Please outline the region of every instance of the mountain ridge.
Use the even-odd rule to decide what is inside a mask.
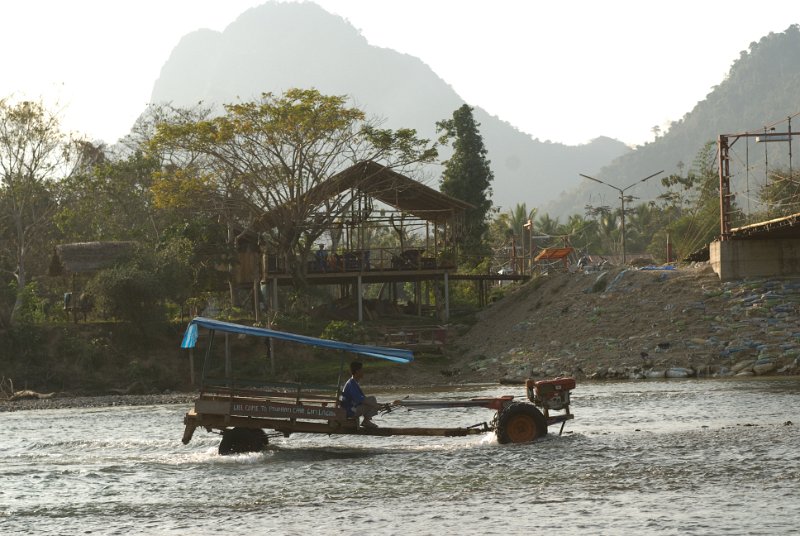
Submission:
[[[436,140],[435,122],[451,116],[464,102],[454,89],[418,58],[386,48],[372,46],[350,23],[312,3],[279,3],[269,2],[246,11],[221,32],[198,30],[183,37],[172,51],[153,87],[151,103],[168,102],[181,106],[192,106],[199,101],[216,105],[254,98],[264,92],[280,93],[292,87],[313,87],[326,94],[349,95],[355,104],[369,115],[384,118],[386,128],[415,128],[421,136]],[[621,142],[600,137],[589,144],[570,146],[554,142],[542,142],[477,106],[473,106],[495,175],[493,203],[505,211],[523,202],[532,207],[540,205],[578,183],[578,171],[597,170],[631,149]],[[441,174],[441,165],[428,167],[427,174],[438,179]],[[442,161],[449,156],[449,147],[440,150]]]
[[[790,114],[800,112],[800,100],[795,89],[800,83],[800,26],[792,24],[783,32],[769,34],[750,44],[748,50],[740,52],[724,79],[678,121],[673,122],[669,130],[652,142],[639,146],[635,150],[616,159],[600,170],[596,177],[623,188],[663,168],[662,178],[672,174],[686,174],[705,144],[716,142],[719,135],[749,131],[758,133],[761,127],[779,122]],[[756,200],[755,186],[748,185],[749,175],[764,177],[764,146],[758,148],[760,155],[756,154],[753,145],[743,149],[739,147],[732,154],[732,183],[735,193],[742,199]],[[611,199],[610,206],[616,206],[617,193],[602,185],[585,181],[546,206],[547,211],[556,214],[568,214],[582,212],[583,203],[592,198]],[[636,187],[629,192],[644,199],[656,197],[662,190],[659,180],[655,179]],[[769,170],[788,165],[788,153],[770,144]]]

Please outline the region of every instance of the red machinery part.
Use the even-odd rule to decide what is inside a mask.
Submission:
[[[570,391],[576,387],[576,382],[574,378],[566,377],[560,377],[554,379],[537,381],[530,379],[526,381],[526,387],[528,399],[535,404],[543,407],[547,409],[554,409],[559,410],[564,408],[570,404]]]

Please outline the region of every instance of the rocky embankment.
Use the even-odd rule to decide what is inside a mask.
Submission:
[[[12,399],[0,399],[0,412],[27,410],[39,410],[73,408],[94,408],[120,406],[139,406],[163,404],[191,404],[196,397],[196,393],[168,393],[141,395],[111,395],[89,396],[77,396],[67,393],[57,393],[43,397],[31,392],[31,396],[22,396]]]
[[[615,268],[600,272],[554,273],[511,288],[506,296],[481,312],[474,326],[453,328],[465,332],[450,341],[444,360],[427,363],[423,355],[412,366],[387,368],[366,380],[371,385],[430,385],[473,382],[485,383],[569,375],[583,380],[786,375],[800,375],[800,278],[762,279],[721,283],[707,264],[700,263],[673,269]],[[84,396],[66,393],[39,394],[0,401],[0,412],[27,409],[45,409],[191,403],[195,393]]]
[[[636,379],[670,377],[709,377],[791,374],[800,374],[800,279],[764,279],[721,283],[708,264],[700,263],[678,268],[618,268],[600,272],[556,273],[521,285],[481,314],[478,323],[456,342],[454,367],[442,373],[465,380],[516,379],[569,375],[585,379]]]

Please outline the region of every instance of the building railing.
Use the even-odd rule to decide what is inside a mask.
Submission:
[[[371,248],[364,249],[341,250],[333,252],[324,249],[315,251],[311,256],[306,258],[306,273],[311,274],[356,272],[412,271],[456,269],[462,261],[470,265],[470,259],[476,263],[485,259],[462,256],[457,259],[453,253],[448,252],[435,254],[423,248]],[[508,255],[495,255],[487,265],[484,274],[517,275],[530,275],[546,268],[551,262],[546,260],[539,261],[526,256],[509,257]],[[266,261],[266,270],[268,274],[288,274],[284,260],[274,255],[268,255]],[[576,262],[572,255],[569,260],[559,259],[560,264]]]

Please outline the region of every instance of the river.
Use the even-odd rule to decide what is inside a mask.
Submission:
[[[800,534],[800,378],[681,380],[578,384],[571,403],[576,417],[559,437],[556,426],[544,440],[525,445],[499,445],[491,434],[461,438],[317,436],[300,434],[274,439],[266,452],[222,457],[215,454],[219,437],[198,429],[188,447],[180,442],[185,405],[0,412],[0,534],[211,534],[398,534],[405,535],[522,534],[598,535],[697,534]],[[394,411],[375,420],[386,426],[460,426],[492,419],[491,410],[469,409]],[[465,387],[461,389],[373,393],[386,400],[404,396],[442,399],[509,394],[525,397],[521,386]]]

